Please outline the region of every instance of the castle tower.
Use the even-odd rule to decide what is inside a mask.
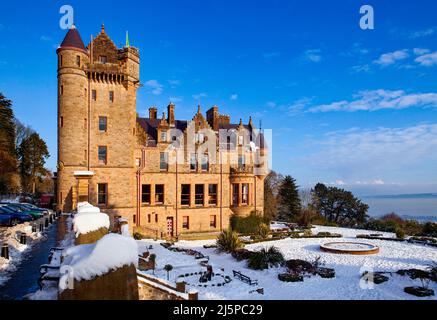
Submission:
[[[57,197],[58,209],[65,211],[70,211],[75,200],[74,191],[76,184],[74,176],[74,171],[85,171],[88,167],[88,85],[87,73],[85,69],[89,61],[89,57],[88,52],[84,45],[78,30],[73,26],[68,32],[65,38],[60,46],[57,50],[58,60],[58,184]]]
[[[59,84],[58,115],[59,113],[58,142],[58,209],[67,212],[75,209],[78,202],[87,201],[102,208],[106,212],[118,215],[133,216],[135,201],[134,195],[136,174],[134,155],[136,139],[136,92],[139,86],[139,53],[137,49],[129,46],[117,48],[102,26],[101,33],[85,48],[77,29],[73,27],[68,33],[57,51],[59,62],[58,74]]]

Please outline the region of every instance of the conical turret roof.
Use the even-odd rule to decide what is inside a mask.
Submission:
[[[82,51],[87,52],[87,51],[80,35],[78,31],[74,25],[73,25],[68,32],[60,46],[60,48],[71,48],[78,49]]]

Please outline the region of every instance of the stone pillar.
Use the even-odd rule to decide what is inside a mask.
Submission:
[[[188,300],[198,300],[198,292],[194,290],[191,290],[188,294]]]
[[[176,289],[178,292],[185,293],[186,289],[186,285],[184,281],[180,281],[176,283]]]

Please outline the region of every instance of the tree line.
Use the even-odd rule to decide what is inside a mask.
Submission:
[[[46,143],[34,130],[20,122],[15,116],[12,108],[13,104],[11,100],[8,99],[0,92],[0,195],[24,193],[44,193],[53,191],[53,184],[51,180],[52,173],[45,168],[46,160],[50,157]]]
[[[339,225],[342,226],[356,226],[365,222],[367,218],[368,205],[363,203],[349,191],[339,188],[319,183],[309,190],[300,190],[295,179],[288,175],[283,176],[273,171],[265,178],[264,199],[264,214],[271,220],[278,220],[298,223],[302,225],[307,225],[311,223]]]
[[[312,189],[300,190],[295,179],[290,176],[283,176],[273,171],[265,178],[264,199],[264,216],[266,220],[277,220],[297,223],[302,226],[308,226],[312,224],[332,226],[352,227],[378,231],[393,232],[398,238],[402,238],[406,235],[421,237],[437,237],[437,223],[428,222],[422,223],[412,220],[404,220],[395,213],[391,213],[375,218],[370,218],[367,214],[369,207],[349,191],[333,186],[327,186],[322,183],[317,183]]]

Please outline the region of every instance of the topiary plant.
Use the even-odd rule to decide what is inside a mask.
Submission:
[[[169,280],[169,275],[170,271],[174,270],[173,269],[173,266],[169,264],[168,264],[164,266],[164,269],[167,273],[167,280]]]
[[[233,230],[226,230],[222,232],[221,232],[218,237],[216,242],[217,246],[217,250],[220,252],[225,252],[229,253],[241,248],[244,246],[240,239],[239,238],[237,233],[232,231]]]

